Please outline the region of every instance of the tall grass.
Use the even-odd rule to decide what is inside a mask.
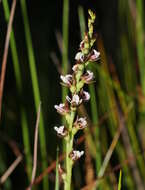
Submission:
[[[69,46],[68,48],[69,40],[69,0],[63,0],[63,9],[62,24],[62,32],[63,44],[62,59],[62,71],[64,75],[67,74],[68,70],[68,50]],[[68,89],[64,87],[62,87],[62,101],[64,101],[67,93]]]
[[[34,49],[32,43],[31,34],[30,29],[28,16],[27,11],[26,1],[25,0],[21,0],[20,2],[23,19],[25,36],[27,49],[28,58],[29,62],[29,66],[31,78],[32,85],[34,98],[35,108],[36,113],[41,100],[40,95],[38,80],[36,65],[36,63],[34,53]],[[43,115],[41,110],[40,117],[40,125],[39,129],[40,143],[41,159],[42,163],[42,170],[45,170],[47,166],[47,159],[46,142],[46,138],[45,133]],[[48,180],[47,175],[43,180],[43,189],[48,189]]]
[[[20,116],[21,120],[22,134],[24,146],[24,150],[25,154],[26,162],[27,171],[29,180],[30,180],[32,169],[32,162],[31,153],[30,142],[30,138],[28,128],[28,126],[26,112],[23,105],[22,101],[20,101]],[[13,64],[15,76],[16,81],[16,85],[20,100],[21,100],[23,91],[22,80],[20,66],[16,44],[14,32],[14,31],[12,28],[10,39],[10,45],[12,57]],[[10,14],[10,12],[8,2],[7,0],[1,2],[3,3],[4,15],[7,22],[8,22]]]
[[[143,11],[144,5],[144,1],[142,0],[137,0],[136,3],[136,38],[137,52],[139,68],[140,72],[140,76],[142,91],[145,96],[145,74],[144,76],[145,68],[145,54],[144,49],[145,45],[144,40],[144,9]],[[144,111],[145,107],[145,105],[143,109]]]

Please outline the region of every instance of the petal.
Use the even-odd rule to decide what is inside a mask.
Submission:
[[[70,103],[71,103],[71,98],[68,96],[66,96],[66,100]]]
[[[75,60],[83,62],[84,60],[84,56],[82,52],[78,52],[75,57]]]
[[[88,92],[84,91],[82,93],[82,98],[84,101],[88,101],[90,98],[90,94]]]
[[[72,102],[76,103],[78,106],[80,99],[79,97],[76,93],[74,96],[73,94]]]

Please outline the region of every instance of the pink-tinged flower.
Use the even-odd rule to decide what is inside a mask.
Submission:
[[[69,74],[64,76],[62,74],[60,77],[63,83],[67,85],[67,86],[71,86],[72,82],[72,75]]]
[[[94,76],[93,72],[92,72],[88,70],[87,70],[86,74],[83,75],[82,78],[86,84],[88,84],[92,82],[94,78]]]
[[[68,107],[64,104],[60,103],[59,105],[55,105],[54,107],[57,111],[59,114],[64,115],[68,113],[69,111]]]
[[[90,94],[87,92],[83,90],[82,92],[81,90],[81,97],[83,101],[88,101],[90,98]]]
[[[57,133],[57,135],[61,137],[65,137],[68,133],[67,129],[63,126],[57,127],[55,125],[54,129]]]
[[[90,61],[94,62],[98,60],[100,55],[100,52],[99,52],[94,49],[93,48],[92,54],[89,59],[89,61]]]
[[[70,158],[74,161],[78,160],[84,153],[84,151],[73,150],[69,155]]]
[[[75,64],[72,68],[72,69],[75,73],[78,69],[78,64]]]
[[[86,117],[79,117],[81,118],[77,118],[74,124],[75,127],[81,129],[83,129],[87,127],[87,124]]]
[[[75,94],[74,94],[72,98],[72,99],[68,96],[66,96],[67,101],[71,103],[72,105],[73,106],[77,106],[81,104],[82,103],[82,99],[80,99],[79,95]]]
[[[80,43],[80,49],[83,50],[84,48],[84,41],[83,39]]]
[[[86,42],[88,44],[89,39],[88,38],[88,34],[86,32],[84,38],[80,43],[80,50],[83,51],[85,47]]]
[[[84,60],[84,54],[82,52],[78,52],[75,57],[75,61],[76,60],[80,62],[83,62]]]

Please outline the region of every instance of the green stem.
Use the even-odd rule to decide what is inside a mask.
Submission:
[[[72,160],[69,156],[69,155],[73,148],[73,144],[74,136],[72,133],[72,129],[75,116],[76,112],[76,109],[75,111],[73,110],[72,110],[70,115],[70,119],[69,128],[68,128],[70,132],[68,138],[67,137],[66,148],[66,177],[64,185],[64,190],[69,190],[71,189],[71,185],[72,169],[73,162]]]
[[[72,132],[72,129],[76,113],[76,108],[73,108],[71,105],[71,110],[70,117],[68,123],[68,129],[69,133],[66,141],[66,161],[65,159],[66,167],[66,177],[64,181],[64,190],[70,190],[71,188],[71,184],[72,170],[73,162],[69,155],[73,149],[73,145],[74,135]],[[81,77],[84,71],[84,65],[82,65],[76,74],[75,79],[76,77],[76,93],[79,93],[80,89],[78,88],[77,87]]]
[[[62,30],[63,36],[63,46],[62,61],[62,70],[63,74],[67,74],[68,68],[68,46],[69,30],[69,0],[64,0],[63,3],[63,30],[62,28],[63,32]],[[68,89],[64,87],[62,87],[62,101],[64,101],[68,91]]]

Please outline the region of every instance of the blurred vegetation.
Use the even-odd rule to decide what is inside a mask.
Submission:
[[[72,189],[103,189],[107,190],[112,189],[141,190],[145,189],[145,80],[145,24],[144,17],[145,5],[143,0],[136,0],[86,1],[88,0],[78,1],[67,0],[61,1],[45,1],[41,2],[37,1],[19,0],[17,3],[13,25],[11,33],[4,88],[2,107],[2,115],[0,123],[0,189],[9,190],[26,189],[29,185],[31,180],[34,136],[37,112],[41,100],[42,106],[40,118],[38,150],[38,160],[35,189],[62,189],[62,184],[58,177],[58,160],[63,160],[63,146],[53,130],[54,125],[60,124],[60,119],[54,109],[54,105],[59,103],[61,99],[64,100],[66,92],[66,88],[62,88],[59,82],[59,74],[71,72],[71,68],[74,63],[75,54],[79,48],[79,44],[86,29],[87,11],[90,7],[96,14],[96,21],[95,26],[97,42],[94,47],[101,53],[101,58],[98,65],[93,64],[88,68],[95,73],[96,82],[88,87],[91,94],[91,101],[87,108],[81,106],[79,110],[80,115],[86,115],[89,121],[89,126],[83,135],[81,132],[74,143],[85,150],[85,156],[75,164],[73,172],[73,180]],[[6,35],[12,1],[6,0],[0,1],[0,58],[2,63]],[[2,185],[1,180],[8,168],[16,159],[21,152],[23,159]],[[56,151],[58,143],[60,152]],[[57,157],[57,164],[54,162]]]

